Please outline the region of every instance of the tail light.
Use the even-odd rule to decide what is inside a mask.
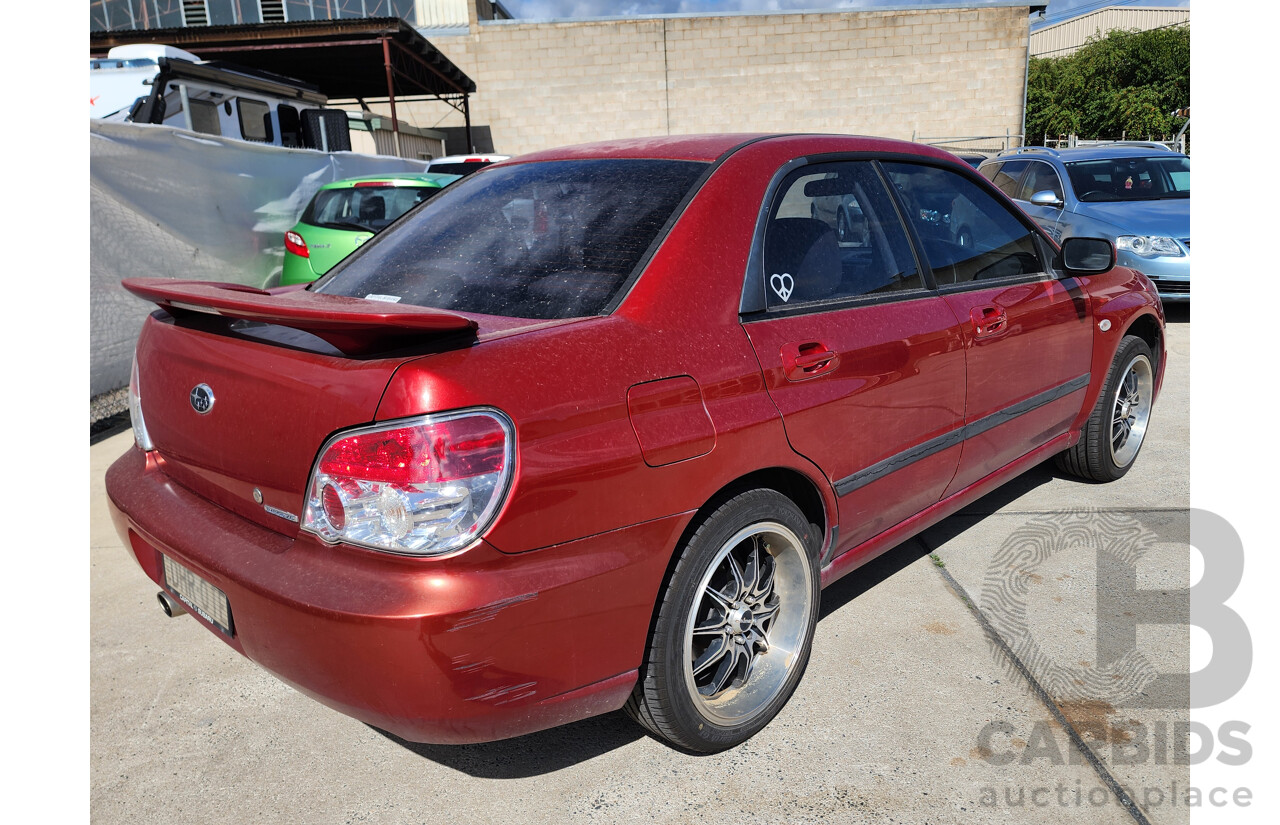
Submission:
[[[286,251],[303,258],[309,258],[309,249],[303,237],[298,233],[291,230],[285,233],[285,245]]]
[[[129,411],[136,445],[145,451],[151,452],[154,448],[146,428],[140,403],[140,393],[137,362],[136,351],[135,352],[131,369],[128,395]]]
[[[470,410],[394,422],[340,433],[326,443],[312,472],[301,527],[328,542],[342,542],[397,554],[428,556],[446,553],[469,545],[489,526],[504,500],[513,471],[514,429],[506,416],[494,410]]]

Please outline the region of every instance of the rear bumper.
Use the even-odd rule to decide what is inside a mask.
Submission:
[[[442,559],[407,559],[277,534],[205,501],[168,478],[157,460],[133,448],[108,470],[106,485],[116,530],[148,576],[163,587],[161,553],[175,559],[227,594],[236,634],[229,637],[198,616],[192,616],[241,653],[323,704],[414,742],[463,743],[503,739],[621,708],[636,681],[656,597],[671,551],[691,514],[677,515],[526,554],[506,555],[481,542],[461,553]]]

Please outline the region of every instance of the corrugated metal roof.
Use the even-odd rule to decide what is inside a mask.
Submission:
[[[93,32],[90,36],[90,57],[102,57],[114,46],[137,43],[156,43],[181,47],[204,59],[215,59],[271,72],[313,84],[331,98],[381,98],[387,96],[387,75],[383,55],[382,39],[390,42],[396,97],[420,95],[451,96],[475,93],[476,84],[423,36],[399,18],[354,18],[283,23]]]
[[[1190,8],[1123,7],[1111,6],[1078,16],[1031,32],[1030,37],[1030,57],[1060,57],[1069,55],[1084,45],[1089,38],[1100,32],[1104,34],[1113,30],[1150,30],[1190,24]]]

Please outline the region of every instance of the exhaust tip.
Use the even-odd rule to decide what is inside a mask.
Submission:
[[[160,591],[156,596],[165,615],[171,618],[185,614],[187,612],[181,603],[164,591]]]

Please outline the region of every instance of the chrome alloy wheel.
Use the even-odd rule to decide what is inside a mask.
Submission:
[[[1112,419],[1110,437],[1110,447],[1112,460],[1117,467],[1126,467],[1134,460],[1141,446],[1148,424],[1152,408],[1154,383],[1151,362],[1146,356],[1141,354],[1133,357],[1123,370],[1112,404]]]
[[[699,584],[684,635],[684,675],[689,694],[703,714],[719,726],[743,725],[764,710],[785,686],[807,634],[813,595],[810,588],[811,562],[800,538],[786,526],[775,522],[761,522],[744,527],[724,543]]]

